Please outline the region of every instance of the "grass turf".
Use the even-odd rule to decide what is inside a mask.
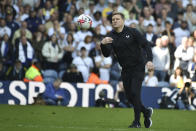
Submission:
[[[143,116],[141,119],[142,128],[138,129],[133,129],[127,128],[131,123],[133,119],[133,109],[112,108],[108,109],[104,108],[84,108],[74,107],[72,108],[56,106],[18,106],[0,105],[0,131],[60,131],[130,131],[189,131],[196,131],[196,112],[194,111],[167,110],[155,110],[152,118],[153,122],[152,127],[148,129],[144,128],[143,121]]]

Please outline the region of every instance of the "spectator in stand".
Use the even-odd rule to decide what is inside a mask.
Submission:
[[[171,23],[168,21],[166,21],[166,22],[165,26],[166,25],[165,29],[162,33],[162,35],[167,35],[169,39],[168,47],[170,55],[170,72],[173,72],[174,66],[175,58],[174,54],[176,49],[175,38],[174,32],[173,32]]]
[[[162,25],[162,21],[161,17],[157,17],[156,20],[156,26],[154,26],[154,30],[153,31],[158,37],[162,35],[161,34],[164,30],[165,29]]]
[[[6,74],[6,80],[12,81],[15,80],[23,80],[25,76],[25,73],[27,69],[23,67],[21,61],[19,60],[15,60],[14,66],[10,66],[7,71]]]
[[[42,54],[42,49],[45,42],[43,38],[43,34],[40,32],[35,32],[34,38],[32,42],[32,45],[35,52],[35,58],[39,59],[37,60],[40,61],[41,65],[43,65],[44,58]]]
[[[83,79],[82,73],[79,71],[77,69],[76,65],[72,64],[71,64],[68,70],[64,72],[63,77],[62,75],[62,80],[65,82],[76,83],[80,82],[84,82]]]
[[[6,34],[5,33],[1,42],[0,40],[0,58],[4,64],[6,68],[7,68],[12,65],[13,59],[13,47],[9,40],[9,36]]]
[[[162,25],[165,29],[165,25],[166,21],[169,21],[172,25],[173,23],[173,19],[170,17],[168,15],[167,9],[163,8],[165,9],[161,10],[161,17],[162,21]]]
[[[41,19],[41,23],[44,24],[46,22],[45,19],[42,8],[39,8],[39,10],[38,8],[36,12],[38,13],[36,14],[39,19]]]
[[[165,81],[166,76],[168,72],[170,64],[170,57],[169,53],[168,44],[169,41],[168,36],[162,36],[162,37],[157,39],[156,42],[156,46],[152,48],[153,60],[154,67],[155,73],[155,75],[158,79],[158,81]]]
[[[10,28],[7,26],[6,27],[6,23],[5,19],[1,18],[0,19],[0,38],[1,38],[5,35],[3,34],[7,34],[10,38],[12,32]]]
[[[187,28],[187,21],[183,20],[181,22],[181,26],[177,28],[174,29],[175,38],[177,39],[175,39],[176,47],[178,47],[180,45],[183,37],[189,37],[190,36],[190,32]]]
[[[139,22],[136,28],[137,28],[140,33],[143,34],[145,33],[144,18],[143,16],[139,16],[138,21]]]
[[[172,25],[170,21],[166,21],[165,24],[165,28],[164,29],[166,30],[163,30],[162,35],[167,35],[167,37],[168,35],[170,42],[172,38],[171,37],[175,35],[172,29]]]
[[[92,71],[88,79],[87,83],[101,84],[108,84],[108,81],[106,80],[101,80],[99,77],[99,69],[95,67],[92,69]]]
[[[27,4],[27,5],[22,6],[20,10],[21,10],[21,14],[19,22],[20,21],[24,21],[28,18],[29,18],[30,11],[31,9],[30,5]]]
[[[177,17],[174,22],[172,27],[173,29],[177,28],[181,26],[181,23],[183,19],[183,13],[184,12],[180,11],[177,13]]]
[[[189,76],[189,75],[187,71],[188,67],[188,63],[193,59],[194,53],[194,49],[193,47],[188,45],[188,39],[187,37],[183,37],[182,40],[182,44],[178,46],[176,50],[174,56],[175,54],[176,61],[175,59],[174,69],[176,69],[176,67],[180,66],[182,69],[184,73],[188,78]]]
[[[143,25],[146,27],[150,24],[153,24],[151,25],[156,26],[156,21],[155,21],[153,16],[151,12],[149,7],[145,6],[143,9],[144,19]]]
[[[84,40],[85,41],[82,41],[78,44],[77,49],[77,53],[79,54],[82,47],[85,47],[87,52],[87,57],[89,54],[89,53],[93,46],[92,40],[92,36],[87,35]]]
[[[17,30],[15,32],[12,40],[12,44],[15,46],[17,43],[16,39],[20,38],[22,35],[25,35],[28,40],[32,40],[32,34],[27,28],[27,23],[28,22],[24,21],[22,22],[21,23],[21,27]]]
[[[32,59],[34,58],[34,53],[35,53],[31,43],[27,40],[26,36],[21,36],[19,43],[18,42],[15,46],[15,58],[20,60],[22,63],[24,67],[29,68],[27,67],[31,66]]]
[[[63,21],[60,23],[61,27],[61,31],[62,29],[63,31],[62,26],[66,32],[69,32],[70,30],[70,26],[73,20],[73,16],[71,14],[65,13],[64,16]],[[62,34],[62,31],[61,32]]]
[[[156,16],[160,16],[161,15],[161,11],[166,7],[168,3],[167,4],[167,0],[160,0],[156,2],[155,7],[155,12]]]
[[[112,63],[112,58],[110,57],[106,57],[108,58],[104,57],[102,54],[95,57],[95,63],[97,68],[99,69],[100,79],[103,80],[109,81],[110,79],[110,70]]]
[[[102,23],[102,16],[101,12],[97,11],[93,14],[93,17],[91,18],[95,18],[93,20],[92,27],[95,28],[98,26],[100,26]]]
[[[93,38],[96,38],[98,40],[102,39],[105,34],[106,36],[107,32],[107,31],[103,26],[99,25],[94,28],[94,33],[93,31],[94,35],[93,33]]]
[[[186,77],[183,73],[183,72],[182,68],[178,67],[177,67],[174,72],[170,77],[170,78],[169,82],[171,87],[183,88],[184,86],[184,82],[186,81]]]
[[[145,34],[144,35],[147,40],[150,41],[151,45],[151,47],[154,47],[155,46],[156,38],[157,40],[157,35],[153,33],[153,26],[154,25],[150,24],[147,26],[147,30]]]
[[[35,33],[37,30],[39,25],[42,24],[42,20],[38,17],[37,16],[37,12],[35,10],[31,10],[30,12],[30,16],[26,19],[25,20],[27,23],[27,28],[33,33]]]
[[[42,37],[41,37],[43,41],[45,41],[49,40],[49,36],[47,34],[46,29],[44,24],[40,24],[38,28],[37,32],[40,32],[42,35]]]
[[[48,32],[48,36],[51,37],[54,33],[59,39],[60,35],[61,34],[65,34],[66,31],[64,30],[66,29],[61,26],[60,25],[58,20],[54,20],[53,23],[53,27],[49,28]]]
[[[43,94],[43,98],[46,104],[49,105],[58,105],[67,106],[69,102],[69,96],[70,96],[68,92],[64,89],[60,88],[61,82],[62,82],[61,79],[57,78],[53,83],[49,83],[46,85],[46,89],[44,93]]]
[[[188,24],[188,28],[192,33],[196,28],[196,14],[193,10],[193,5],[192,4],[188,4],[186,8],[186,13],[185,11],[183,18],[184,16],[184,20],[186,20]]]
[[[133,23],[138,24],[139,23],[137,19],[136,18],[135,12],[131,11],[130,10],[128,19],[125,20],[125,25],[128,26],[129,26]]]
[[[49,20],[44,19],[46,20],[46,23],[44,24],[46,29],[47,35],[49,31],[49,29],[54,27],[54,21],[59,19],[58,18],[59,13],[55,10],[54,11],[51,15]]]
[[[32,81],[43,82],[43,78],[41,74],[41,65],[37,59],[34,59],[32,62],[32,63],[31,67],[29,67],[25,74],[24,82],[28,82]]]
[[[43,45],[42,51],[42,55],[44,56],[46,60],[45,61],[45,65],[44,69],[52,69],[58,71],[59,67],[59,62],[62,60],[64,52],[60,47],[58,43],[57,38],[55,34],[54,33],[51,37],[50,36],[51,40],[47,42]]]
[[[90,69],[94,67],[93,62],[91,58],[87,56],[87,52],[85,47],[82,47],[80,51],[80,53],[81,55],[74,58],[72,62],[74,64],[78,67],[77,68],[82,74],[84,81],[85,82],[87,81],[90,73]]]
[[[145,77],[143,82],[143,86],[156,87],[158,86],[158,79],[154,74],[154,69],[150,69],[149,71],[148,69],[148,73]]]
[[[76,57],[77,53],[76,49],[78,45],[76,44],[74,40],[73,35],[72,33],[68,33],[67,36],[66,41],[65,41],[63,49],[65,52],[63,59],[66,63],[68,67],[70,65],[74,57]]]
[[[19,26],[18,23],[14,20],[13,15],[14,14],[9,14],[7,15],[6,16],[6,22],[7,28],[8,26],[11,30],[11,37],[10,38],[12,39],[14,33],[18,28],[19,30]]]
[[[42,8],[43,12],[44,15],[45,19],[45,20],[49,20],[51,16],[54,12],[55,10],[52,6],[52,5],[51,1],[47,0],[45,3],[43,10]]]

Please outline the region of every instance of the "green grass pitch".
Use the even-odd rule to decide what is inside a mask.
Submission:
[[[127,127],[130,125],[133,119],[133,109],[123,108],[88,108],[72,107],[72,108],[57,106],[18,106],[0,105],[0,131],[196,131],[196,111],[164,110],[158,109],[154,110],[153,117],[152,116],[153,123],[152,127],[148,129],[144,128],[143,119],[143,114],[141,120],[142,128],[138,129],[131,129]]]

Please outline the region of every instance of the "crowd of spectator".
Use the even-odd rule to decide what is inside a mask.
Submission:
[[[44,82],[54,80],[59,76],[63,81],[72,82],[87,82],[92,71],[98,69],[97,75],[99,79],[111,84],[116,85],[120,79],[120,72],[121,68],[118,64],[114,56],[106,58],[102,56],[99,45],[101,40],[108,32],[112,30],[111,23],[111,17],[112,11],[117,11],[122,12],[125,16],[125,25],[133,28],[137,28],[151,43],[153,58],[154,69],[146,71],[146,76],[143,85],[150,86],[160,86],[167,85],[179,87],[180,82],[184,82],[189,78],[196,82],[196,11],[196,0],[106,0],[18,0],[0,0],[0,80],[24,80],[26,71],[32,66],[40,72]],[[84,13],[92,17],[93,21],[92,28],[87,30],[81,29],[77,26],[77,19],[79,15]],[[39,68],[32,65],[34,60],[39,64]]]

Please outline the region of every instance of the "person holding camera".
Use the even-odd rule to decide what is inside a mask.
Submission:
[[[184,109],[191,110],[195,110],[195,108],[192,104],[192,101],[195,96],[194,91],[191,85],[191,81],[187,81],[184,85],[184,87],[180,89],[176,99],[177,101],[176,105],[178,109]]]

